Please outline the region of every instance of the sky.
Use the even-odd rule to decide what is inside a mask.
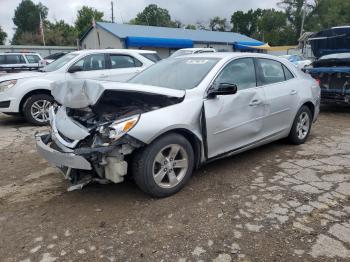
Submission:
[[[280,0],[113,0],[114,4],[115,21],[118,23],[126,22],[133,18],[149,4],[156,4],[161,7],[168,9],[173,20],[179,20],[184,24],[200,22],[208,22],[211,17],[218,16],[227,18],[229,22],[231,14],[239,9],[245,11],[252,8],[276,8],[276,4]],[[42,3],[49,8],[48,20],[64,20],[66,23],[73,24],[78,10],[84,5],[90,6],[104,12],[105,15],[104,20],[111,20],[111,0],[31,0],[35,3]],[[14,25],[12,20],[15,9],[22,0],[0,0],[0,26],[7,32],[8,36],[7,42],[11,39],[14,33]]]

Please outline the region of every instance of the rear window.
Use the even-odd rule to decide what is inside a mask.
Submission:
[[[0,64],[6,64],[5,57],[4,55],[0,55]]]
[[[154,53],[148,53],[150,54],[144,53],[146,54],[141,54],[142,56],[152,61],[152,62],[156,62],[155,63],[161,60],[161,59],[158,54]]]

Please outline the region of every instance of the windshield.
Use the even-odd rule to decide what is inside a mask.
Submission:
[[[128,82],[134,83],[168,88],[182,90],[191,89],[195,87],[200,83],[213,67],[219,60],[215,58],[202,58],[200,57],[190,58],[169,58],[161,61],[154,65],[150,67],[146,70],[137,75]]]
[[[350,53],[340,53],[336,54],[326,55],[318,59],[320,60],[335,59],[350,59]]]
[[[71,54],[67,54],[56,60],[42,69],[42,71],[46,72],[50,72],[55,71],[59,69],[69,62],[77,56],[79,55],[77,54],[73,54],[69,53]]]

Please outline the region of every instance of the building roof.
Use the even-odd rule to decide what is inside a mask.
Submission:
[[[182,40],[186,39],[191,40],[194,42],[211,43],[217,43],[234,44],[238,42],[246,42],[260,44],[264,44],[256,40],[241,34],[232,32],[224,32],[201,30],[196,30],[177,28],[158,27],[152,26],[121,24],[101,22],[96,22],[97,26],[105,30],[119,38],[124,39],[131,37],[159,38],[177,39]],[[81,41],[84,39],[91,29],[82,37]]]

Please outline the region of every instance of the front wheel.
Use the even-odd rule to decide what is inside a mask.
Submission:
[[[311,131],[312,121],[312,114],[310,110],[307,106],[302,106],[298,112],[295,119],[290,133],[288,138],[291,143],[297,145],[304,144],[306,141]]]
[[[133,175],[136,183],[142,191],[156,197],[167,197],[180,191],[190,178],[192,174],[194,166],[194,155],[192,147],[188,140],[182,136],[177,134],[168,134],[158,139],[136,154],[133,163]]]
[[[36,94],[31,96],[25,101],[25,102],[23,106],[23,114],[26,120],[31,123],[35,125],[41,126],[46,125],[49,123],[49,109],[52,104],[54,101],[53,97],[49,95],[45,94]]]

